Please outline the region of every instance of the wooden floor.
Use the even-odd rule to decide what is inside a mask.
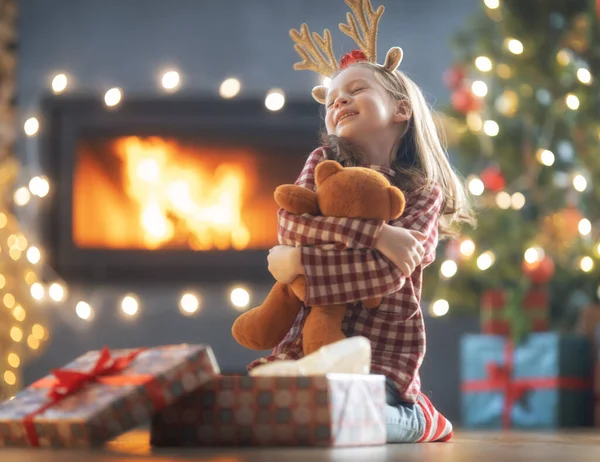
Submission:
[[[87,451],[15,449],[0,449],[0,461],[5,462],[87,462],[120,461],[134,462],[155,461],[172,462],[193,460],[200,462],[241,462],[274,461],[296,462],[305,461],[315,462],[322,461],[383,461],[420,462],[440,461],[449,462],[487,462],[534,461],[553,462],[573,460],[579,462],[600,461],[600,429],[587,431],[547,433],[500,432],[494,433],[456,432],[452,443],[393,445],[365,448],[332,449],[238,448],[215,448],[176,450],[153,450],[148,443],[148,434],[143,431],[134,431],[110,442],[101,450]]]

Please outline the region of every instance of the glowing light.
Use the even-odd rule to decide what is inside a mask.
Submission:
[[[521,193],[520,192],[516,192],[511,196],[512,208],[516,210],[519,210],[523,208],[526,202],[525,196]]]
[[[480,255],[477,260],[477,265],[480,270],[484,271],[488,269],[494,264],[495,260],[495,256],[492,251],[487,251]]]
[[[483,125],[484,132],[489,136],[493,136],[491,137],[498,135],[499,131],[499,126],[496,121],[490,120],[488,120],[484,122],[484,127]]]
[[[475,244],[472,240],[468,239],[466,239],[461,242],[460,247],[460,251],[463,256],[468,257],[472,256],[474,254],[475,250]]]
[[[442,263],[442,264],[440,268],[440,271],[443,277],[449,278],[453,277],[456,273],[458,268],[457,267],[457,263],[452,260],[447,260]]]
[[[11,339],[15,342],[19,342],[22,340],[23,336],[23,332],[20,327],[14,326],[13,326],[10,331],[10,335]]]
[[[586,218],[584,218],[579,221],[578,225],[578,229],[581,235],[587,235],[591,233],[592,228],[591,221]]]
[[[496,195],[495,200],[498,207],[505,210],[510,208],[512,203],[511,195],[504,191],[501,191]]]
[[[488,92],[488,88],[485,82],[481,81],[474,81],[472,84],[472,92],[477,96],[482,97],[486,96]]]
[[[79,301],[76,306],[75,310],[78,317],[84,320],[89,320],[92,315],[92,308],[87,302],[83,301]]]
[[[466,121],[468,128],[474,132],[479,132],[483,127],[483,121],[480,116],[480,115],[475,112],[469,112],[466,117]]]
[[[475,59],[475,65],[479,70],[483,72],[487,72],[491,70],[492,68],[492,62],[489,58],[484,56],[481,56]]]
[[[44,327],[39,324],[35,324],[32,328],[32,334],[36,339],[40,340],[44,338],[46,334]]]
[[[53,301],[59,302],[63,300],[65,296],[65,291],[64,287],[60,284],[55,282],[51,284],[49,288],[48,293],[50,297]]]
[[[322,82],[321,84],[326,87],[327,87],[328,89],[331,84],[331,78],[327,77],[323,77],[321,82]]]
[[[38,349],[40,345],[40,340],[32,335],[29,335],[27,339],[27,343],[30,348],[34,350]]]
[[[197,296],[191,293],[185,293],[180,300],[180,307],[181,311],[185,314],[192,314],[198,311],[200,305],[199,300]]]
[[[249,303],[250,299],[250,295],[246,289],[238,287],[239,288],[234,288],[231,292],[230,297],[232,304],[238,309],[243,309],[247,307]]]
[[[573,179],[573,186],[577,191],[582,192],[587,188],[587,181],[583,176],[578,174]]]
[[[592,76],[589,70],[584,68],[580,68],[577,72],[577,77],[579,81],[587,85],[589,85],[590,84],[592,80]]]
[[[269,91],[265,99],[265,105],[268,109],[272,111],[277,111],[284,107],[285,101],[285,96],[282,90],[276,89],[272,89],[274,90]]]
[[[442,316],[448,313],[449,309],[449,304],[447,300],[443,299],[440,299],[435,301],[432,305],[432,314],[435,316]]]
[[[505,42],[507,47],[510,52],[516,55],[519,55],[523,53],[524,48],[522,42],[516,39],[509,39]]]
[[[33,264],[38,264],[41,259],[41,254],[40,250],[36,247],[35,246],[31,246],[27,251],[26,256],[28,261]]]
[[[536,262],[541,260],[543,257],[543,253],[541,249],[535,248],[531,248],[527,249],[524,254],[524,258],[527,263],[532,264]]]
[[[29,189],[33,195],[37,196],[41,198],[47,196],[49,192],[50,187],[48,179],[44,177],[39,176],[35,176],[30,180],[29,185]]]
[[[44,296],[44,287],[38,282],[36,282],[31,285],[30,292],[32,297],[37,300],[41,300]]]
[[[111,88],[105,93],[104,100],[106,105],[110,107],[113,107],[120,103],[120,102],[122,98],[122,93],[120,89],[118,88]]]
[[[139,307],[139,303],[137,299],[134,295],[126,295],[122,300],[121,304],[121,308],[124,313],[129,316],[134,316],[138,313]]]
[[[8,358],[8,363],[10,366],[14,368],[18,368],[20,364],[20,357],[15,353],[9,353]]]
[[[22,186],[17,189],[14,193],[13,197],[14,201],[17,206],[23,206],[30,202],[31,196],[30,192],[26,187]]]
[[[485,188],[483,183],[481,179],[477,178],[474,178],[470,180],[468,184],[469,190],[472,194],[476,196],[480,196],[484,192]]]
[[[487,8],[492,9],[497,9],[499,6],[500,5],[499,0],[484,0],[484,4],[485,4]]]
[[[570,63],[571,59],[569,52],[567,50],[563,49],[558,52],[556,58],[558,63],[564,66],[568,65]]]
[[[24,321],[26,317],[26,313],[23,307],[19,304],[14,308],[13,312],[13,316],[18,322],[22,322]]]
[[[4,381],[9,385],[15,385],[16,381],[16,376],[14,373],[14,372],[8,370],[4,372]]]
[[[537,158],[540,163],[546,166],[550,166],[554,164],[555,160],[555,156],[554,153],[549,150],[545,149],[541,149],[537,151]]]
[[[24,125],[24,130],[27,136],[33,136],[38,132],[39,128],[39,122],[36,117],[32,117],[28,119],[27,119]]]
[[[3,298],[3,302],[6,307],[10,309],[11,309],[15,306],[16,300],[14,296],[10,293],[6,293]]]
[[[236,96],[240,92],[241,88],[241,83],[238,79],[234,78],[226,78],[221,84],[219,90],[221,97],[226,98],[232,98]]]
[[[585,272],[589,272],[593,269],[594,265],[594,262],[592,258],[588,256],[584,256],[580,261],[580,266],[581,270]]]
[[[572,110],[576,110],[579,108],[580,104],[579,98],[575,95],[573,94],[568,94],[565,99],[567,107]]]
[[[161,82],[164,89],[169,91],[175,90],[179,86],[180,82],[180,74],[176,71],[168,71],[163,74]]]
[[[63,73],[60,73],[55,76],[52,80],[51,85],[52,89],[55,94],[59,94],[61,93],[66,89],[68,82],[67,76]]]

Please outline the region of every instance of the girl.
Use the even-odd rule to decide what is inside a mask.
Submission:
[[[342,329],[347,336],[360,335],[370,339],[372,347],[372,372],[386,375],[387,426],[388,442],[448,441],[452,436],[452,425],[432,405],[420,389],[419,371],[426,349],[425,329],[420,304],[423,269],[435,259],[438,236],[450,234],[452,226],[463,222],[474,223],[462,182],[452,168],[440,141],[434,119],[419,88],[401,70],[390,71],[374,63],[358,61],[348,65],[333,77],[326,96],[326,142],[310,155],[296,183],[315,191],[314,171],[317,164],[327,158],[333,158],[345,166],[363,165],[380,171],[405,193],[407,202],[404,214],[393,223],[326,217],[295,216],[279,210],[279,237],[282,244],[271,249],[268,259],[269,270],[278,282],[289,283],[299,274],[305,274],[307,281],[306,301],[291,330],[271,354],[250,364],[249,369],[266,362],[283,359],[297,359],[302,356],[301,327],[311,305],[349,304]],[[383,296],[382,304],[375,310],[362,309],[358,300]],[[325,240],[336,245],[329,250],[322,248]]]

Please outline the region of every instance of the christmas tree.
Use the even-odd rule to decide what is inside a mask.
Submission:
[[[424,299],[442,301],[432,305],[439,311],[477,313],[482,293],[489,289],[522,286],[523,282],[547,287],[550,297],[550,319],[554,328],[567,329],[572,326],[580,308],[595,303],[598,297],[600,244],[600,184],[595,181],[600,172],[600,0],[485,0],[476,14],[454,38],[455,60],[443,77],[451,92],[450,105],[442,111],[452,161],[467,181],[477,213],[478,225],[475,229],[464,228],[459,237],[441,242],[436,263],[426,270]]]

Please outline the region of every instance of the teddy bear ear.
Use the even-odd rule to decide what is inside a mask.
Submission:
[[[389,186],[388,190],[390,202],[390,218],[391,220],[395,219],[399,217],[403,214],[405,207],[406,200],[404,195],[401,190],[393,186]]]
[[[315,171],[315,178],[317,186],[323,183],[326,179],[335,174],[343,170],[343,167],[337,161],[331,160],[325,160],[318,164]]]

